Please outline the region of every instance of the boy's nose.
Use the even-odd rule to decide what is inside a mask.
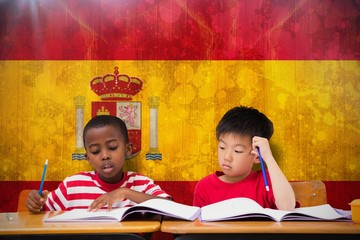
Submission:
[[[232,158],[231,151],[227,151],[224,156],[224,160],[227,161],[232,161]]]
[[[105,150],[104,152],[103,150],[102,159],[102,160],[106,160],[111,158],[110,157],[109,153]]]

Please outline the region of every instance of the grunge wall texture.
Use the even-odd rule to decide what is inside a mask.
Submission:
[[[125,168],[140,172],[165,185],[169,191],[176,192],[180,184],[192,186],[196,181],[218,169],[216,150],[215,127],[220,118],[228,109],[238,105],[252,106],[264,112],[274,122],[275,130],[271,143],[275,157],[290,181],[318,179],[332,186],[332,196],[339,196],[342,207],[354,198],[360,198],[360,90],[360,2],[347,0],[287,0],[240,1],[230,0],[146,0],[142,1],[88,0],[64,0],[44,1],[2,0],[0,4],[0,133],[0,187],[13,194],[2,195],[0,211],[14,210],[14,199],[22,188],[36,188],[41,176],[44,160],[50,159],[45,186],[51,187],[68,175],[91,168],[86,161],[72,161],[71,156],[75,149],[75,114],[74,97],[80,95],[86,97],[85,122],[91,118],[91,102],[100,99],[89,87],[90,80],[96,76],[112,73],[117,65],[121,73],[140,78],[144,83],[143,90],[132,99],[142,102],[142,149],[139,155],[127,161]],[[158,148],[162,154],[162,161],[145,160],[145,155],[149,148],[149,115],[148,100],[149,96],[160,96]]]

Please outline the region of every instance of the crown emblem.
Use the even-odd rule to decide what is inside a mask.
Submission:
[[[94,78],[90,81],[90,86],[92,90],[99,96],[101,100],[131,100],[133,96],[135,96],[142,88],[143,82],[138,78],[134,77],[130,77],[124,74],[119,74],[118,67],[114,67],[114,74],[107,74],[103,76],[99,76]]]
[[[101,109],[98,109],[96,113],[96,115],[110,115],[110,113],[108,109],[105,109],[105,106],[101,106]]]

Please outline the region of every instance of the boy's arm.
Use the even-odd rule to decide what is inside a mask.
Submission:
[[[277,163],[272,154],[268,140],[265,138],[258,137],[254,137],[253,144],[254,148],[259,147],[261,151],[261,154],[267,166],[268,171],[270,176],[269,176],[271,180],[273,193],[275,198],[275,204],[279,210],[293,210],[295,206],[296,201],[294,192],[290,184],[280,168]],[[253,150],[256,154],[257,152]]]
[[[92,202],[88,209],[90,211],[95,211],[99,210],[102,206],[107,205],[108,205],[108,210],[112,210],[112,205],[116,202],[121,201],[124,199],[128,199],[134,202],[139,203],[143,202],[147,200],[156,198],[167,199],[171,200],[168,198],[161,197],[140,192],[127,188],[120,188],[105,194],[101,196]]]
[[[272,185],[272,188],[275,199],[275,203],[278,209],[281,210],[293,210],[295,206],[296,201],[295,199],[295,195],[290,183],[288,181],[278,165],[273,157],[271,158],[273,159],[268,159],[266,162],[271,181]]]

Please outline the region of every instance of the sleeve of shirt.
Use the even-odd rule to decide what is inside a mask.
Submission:
[[[61,182],[57,189],[49,193],[47,197],[46,201],[44,205],[45,207],[45,211],[57,211],[66,210],[67,196],[67,192],[65,184],[65,180],[62,182]]]
[[[159,185],[155,184],[155,182],[150,178],[143,175],[138,175],[141,177],[145,179],[146,179],[144,186],[144,190],[143,192],[150,195],[172,199],[172,197],[162,189]]]
[[[155,196],[162,197],[172,199],[172,197],[163,190],[162,191],[161,187],[153,182],[149,182],[149,183],[146,188],[146,193]]]

